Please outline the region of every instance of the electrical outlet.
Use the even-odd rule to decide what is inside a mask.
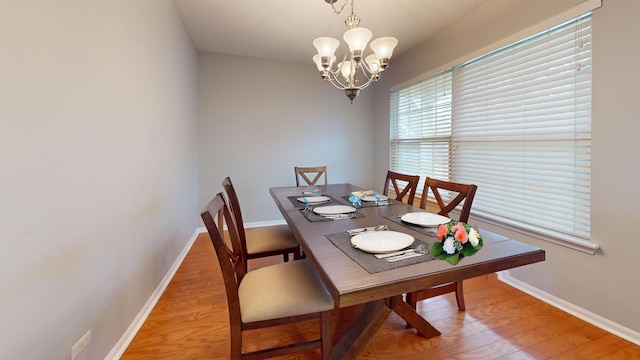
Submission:
[[[82,352],[85,348],[91,341],[91,330],[89,330],[72,346],[71,351],[71,360],[75,360],[78,356],[80,352]]]

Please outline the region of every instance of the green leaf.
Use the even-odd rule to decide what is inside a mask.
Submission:
[[[459,262],[460,256],[460,254],[458,253],[451,255],[446,258],[447,262],[448,262],[453,265],[455,265]]]
[[[469,248],[465,247],[462,253],[465,256],[471,256],[476,252],[473,248]]]
[[[443,253],[443,244],[439,242],[434,242],[431,249],[431,254],[435,257],[436,257]]]

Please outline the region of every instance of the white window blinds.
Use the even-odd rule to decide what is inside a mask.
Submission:
[[[414,85],[395,91],[391,94],[391,168],[399,171],[464,183],[475,183],[479,187],[472,208],[472,215],[547,235],[574,240],[589,239],[590,232],[591,76],[591,16],[587,15],[474,60]]]
[[[421,176],[418,190],[422,189],[424,182],[424,178],[428,176],[447,180],[450,176],[451,117],[452,111],[451,103],[452,75],[450,70],[403,89],[391,93],[391,127],[390,132],[391,142],[390,161],[392,170],[402,173]]]

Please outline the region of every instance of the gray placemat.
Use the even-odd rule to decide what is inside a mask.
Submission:
[[[302,209],[300,209],[301,212],[308,220],[313,222],[326,221],[341,220],[357,218],[362,218],[366,216],[356,211],[347,215],[351,215],[350,217],[338,218],[330,218],[319,215],[315,213],[311,210],[305,211]]]
[[[304,208],[305,206],[304,202],[299,202],[297,199],[305,196],[298,195],[296,196],[291,196],[287,197],[293,205],[294,207],[299,208]],[[318,204],[316,205],[334,205],[343,204],[343,203],[330,196],[326,195],[317,195],[320,196],[325,196],[327,197],[331,200],[329,201]]]
[[[370,207],[383,206],[387,206],[392,205],[398,203],[398,201],[389,198],[387,202],[386,200],[384,205],[379,205],[374,202],[368,201],[361,201],[361,203],[357,205],[360,207]],[[342,198],[348,202],[350,202],[349,198],[351,197],[347,195],[348,196],[343,196]]]
[[[437,233],[437,227],[422,227],[417,225],[411,224],[401,220],[401,218],[404,214],[399,215],[387,216],[384,218],[388,219],[405,227],[411,229],[420,233],[431,237],[435,237]]]
[[[426,254],[422,256],[415,257],[395,262],[389,262],[384,259],[379,259],[372,254],[360,250],[353,247],[350,242],[351,236],[345,232],[325,235],[331,242],[353,260],[370,273],[376,273],[428,261],[436,259],[430,254]],[[415,248],[422,243],[426,244],[427,248],[430,249],[431,245],[416,238],[414,242],[409,248]]]

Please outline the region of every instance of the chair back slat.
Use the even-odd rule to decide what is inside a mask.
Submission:
[[[396,200],[403,201],[404,197],[407,196],[407,204],[413,205],[418,184],[420,177],[417,175],[410,175],[389,171],[388,170],[383,191],[383,195],[388,195],[390,186],[392,186],[395,194],[396,194]]]
[[[296,186],[312,186],[316,184],[320,178],[324,175],[324,184],[326,185],[328,180],[327,171],[327,166],[320,166],[316,167],[294,167],[295,174],[296,178]],[[300,185],[300,177],[304,180],[306,184]],[[312,180],[308,175],[309,174],[314,176]]]
[[[429,191],[433,194],[440,210],[438,214],[449,217],[449,213],[457,207],[464,201],[464,203],[460,211],[460,215],[458,221],[467,223],[473,201],[477,188],[475,184],[465,184],[445,181],[432,178],[426,178],[421,200],[419,208],[426,209],[427,205]],[[448,191],[456,195],[447,203],[441,194],[441,190]]]

